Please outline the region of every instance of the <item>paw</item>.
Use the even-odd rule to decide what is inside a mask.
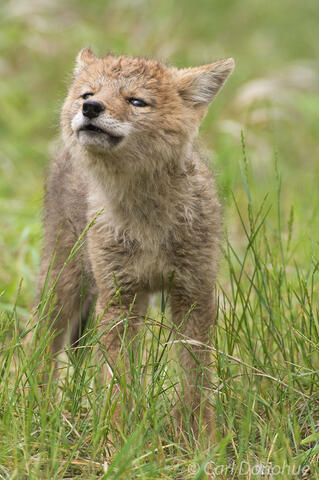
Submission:
[[[201,406],[200,408],[187,408],[183,405],[179,403],[174,407],[172,415],[173,417],[175,430],[179,436],[183,437],[184,440],[190,442],[203,442],[215,445],[216,441],[215,424],[216,425],[214,412],[211,406],[206,404]]]

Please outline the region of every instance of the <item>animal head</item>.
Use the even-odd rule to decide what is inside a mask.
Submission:
[[[74,75],[74,80],[62,110],[62,128],[65,139],[76,143],[89,152],[98,152],[107,155],[125,150],[129,152],[140,152],[148,155],[160,150],[169,156],[194,139],[200,124],[209,106],[233,70],[235,62],[230,58],[199,67],[182,69],[168,67],[149,59],[122,55],[118,57],[109,54],[102,58],[97,58],[89,48],[85,48],[78,54]]]

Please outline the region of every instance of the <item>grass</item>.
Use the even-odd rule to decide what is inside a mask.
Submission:
[[[0,115],[0,216],[1,220],[0,251],[0,479],[80,478],[131,479],[200,479],[215,478],[302,478],[298,470],[304,468],[304,478],[319,478],[318,391],[319,360],[318,273],[318,129],[319,121],[318,70],[315,64],[319,47],[314,37],[318,12],[317,2],[237,2],[182,1],[90,2],[68,0],[62,4],[53,0],[39,4],[15,0],[0,6],[0,73],[1,110]],[[218,286],[219,310],[212,351],[213,377],[211,396],[217,415],[217,443],[209,450],[189,437],[182,443],[170,417],[179,378],[171,341],[171,326],[164,295],[157,309],[153,308],[140,333],[137,348],[123,349],[131,364],[132,384],[127,384],[122,365],[107,389],[100,382],[100,363],[95,356],[100,341],[92,323],[78,355],[70,348],[60,362],[61,378],[58,382],[50,374],[51,363],[44,361],[51,332],[27,340],[35,329],[32,316],[41,243],[41,212],[43,183],[49,152],[55,149],[59,110],[67,88],[67,78],[78,50],[86,44],[94,45],[101,54],[106,50],[154,56],[180,66],[195,65],[234,55],[237,65],[236,72],[212,107],[202,127],[201,136],[208,149],[224,209],[225,234]],[[121,422],[117,425],[110,419],[117,402],[121,407]],[[40,388],[42,371],[48,371],[49,379],[46,388]],[[47,291],[42,303],[51,295]]]

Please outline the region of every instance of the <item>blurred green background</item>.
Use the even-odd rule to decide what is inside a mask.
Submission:
[[[201,130],[201,134],[215,172],[224,209],[225,223],[232,240],[240,246],[242,239],[238,221],[234,215],[233,193],[241,206],[247,200],[239,167],[242,160],[241,131],[245,134],[251,189],[257,203],[269,192],[271,199],[276,187],[275,160],[282,175],[282,218],[287,224],[293,207],[294,213],[293,255],[290,262],[308,262],[318,244],[319,113],[319,53],[318,30],[319,0],[287,0],[262,2],[255,0],[176,0],[119,0],[115,1],[93,0],[89,2],[81,0],[2,0],[0,7],[0,236],[0,307],[9,310],[16,297],[21,277],[24,281],[19,301],[20,312],[27,314],[33,301],[41,244],[41,214],[44,178],[50,155],[56,146],[59,130],[59,111],[66,93],[76,54],[83,46],[91,45],[101,56],[107,52],[147,55],[180,67],[194,66],[231,56],[237,61],[235,72],[211,108]],[[221,282],[227,283],[227,275],[222,267]]]

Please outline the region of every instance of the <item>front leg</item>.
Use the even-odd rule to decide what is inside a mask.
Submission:
[[[206,433],[214,442],[215,434],[215,426],[213,409],[209,402],[208,398],[211,391],[211,360],[210,339],[216,314],[216,306],[212,288],[209,284],[207,288],[202,284],[201,292],[188,292],[185,286],[176,285],[171,294],[171,305],[173,320],[177,328],[178,344],[178,359],[180,367],[181,381],[180,401],[175,407],[175,416],[177,427],[183,431],[185,423],[190,421],[195,437],[199,437],[200,433]]]
[[[133,260],[135,252],[128,242],[118,240],[113,236],[111,231],[104,230],[95,225],[88,234],[90,257],[94,276],[97,286],[98,293],[96,311],[98,322],[98,328],[101,334],[100,338],[102,358],[107,360],[103,368],[106,377],[113,374],[118,362],[119,355],[124,337],[127,343],[132,341],[137,335],[140,312],[139,310],[140,300],[139,285],[134,274]],[[128,364],[126,370],[129,377]]]
[[[109,297],[106,296],[104,292],[101,292],[97,301],[96,311],[98,322],[98,329],[101,335],[100,338],[101,349],[100,354],[101,359],[106,361],[103,370],[103,376],[108,377],[111,373],[111,377],[115,373],[119,359],[119,355],[123,344],[127,346],[130,343],[135,341],[138,331],[139,313],[135,304],[134,297],[120,294],[110,301]],[[126,374],[129,378],[129,370],[128,359],[126,355]]]

